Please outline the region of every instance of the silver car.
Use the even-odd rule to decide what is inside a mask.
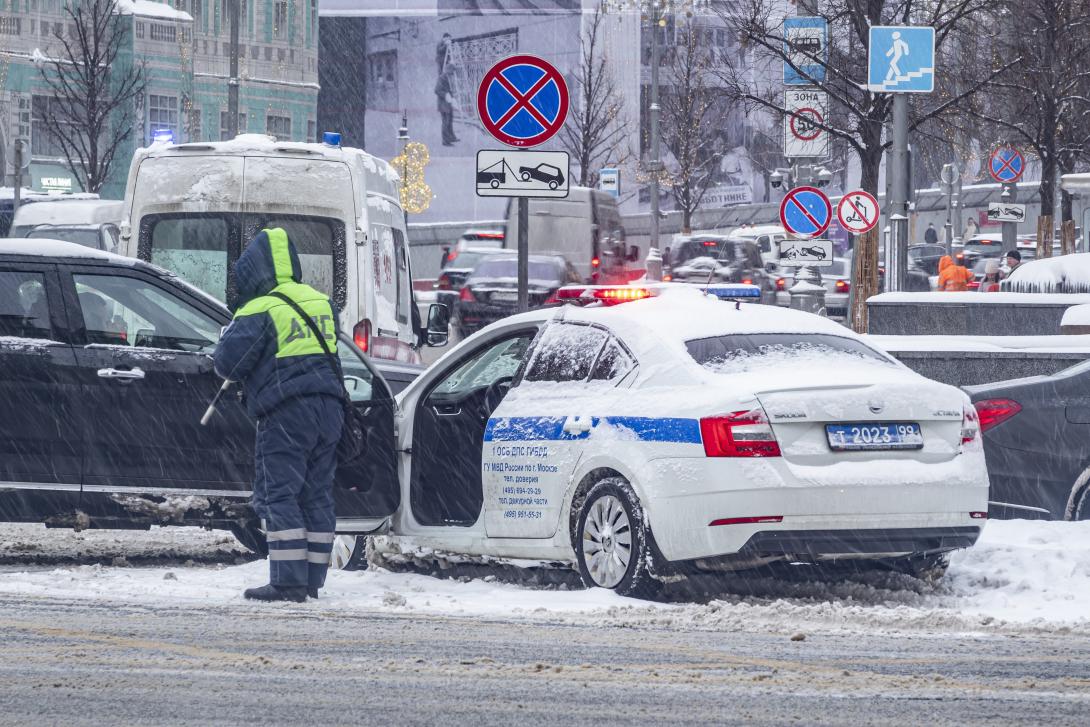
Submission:
[[[825,299],[826,315],[833,319],[847,319],[851,281],[851,258],[833,258],[831,266],[819,268],[822,278],[822,283],[826,291]],[[790,289],[794,283],[795,269],[780,267],[779,275],[774,281],[776,289],[776,305],[790,307]]]

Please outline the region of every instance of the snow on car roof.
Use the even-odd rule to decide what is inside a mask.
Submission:
[[[76,223],[83,224],[90,224],[109,221],[120,222],[124,203],[118,200],[59,198],[54,199],[43,197],[33,203],[20,206],[13,223],[17,226],[25,226],[49,223],[54,224]]]
[[[65,241],[47,238],[0,238],[0,254],[90,259],[132,266],[137,260]]]

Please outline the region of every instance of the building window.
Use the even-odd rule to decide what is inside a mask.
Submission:
[[[279,141],[291,141],[291,121],[290,117],[267,115],[266,133],[273,136]]]
[[[397,51],[392,50],[372,54],[367,57],[368,82],[366,86],[367,102],[369,108],[385,110],[394,110],[398,108]]]
[[[307,124],[307,136],[306,141],[311,142],[316,142],[318,141],[317,137],[316,124],[315,120],[311,119],[308,119]]]
[[[178,137],[178,125],[179,117],[177,97],[153,94],[149,94],[147,112],[149,140],[156,131],[170,130],[176,140]]]
[[[144,23],[137,20],[134,24],[136,38],[141,39],[145,37],[145,32]]]
[[[0,34],[5,35],[21,35],[21,18],[5,16],[0,16]]]
[[[273,48],[270,46],[265,46],[264,51],[265,61],[272,61],[272,54]]]
[[[260,52],[260,47],[256,45],[250,46],[250,56],[252,60],[259,60]]]
[[[149,23],[149,38],[154,41],[175,42],[177,38],[176,30],[175,26],[171,25],[156,23]]]
[[[288,5],[286,0],[277,0],[274,4],[273,33],[275,38],[282,40],[287,38],[288,32]]]
[[[228,111],[221,111],[220,116],[220,140],[224,141],[232,139],[228,125],[230,116]],[[238,118],[238,133],[245,133],[247,128],[246,113],[239,113]]]
[[[54,157],[63,156],[63,148],[55,135],[47,128],[45,121],[58,111],[57,107],[58,102],[51,97],[34,95],[31,101],[31,150],[33,156]]]

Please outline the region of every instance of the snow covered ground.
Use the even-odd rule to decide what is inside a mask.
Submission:
[[[647,603],[619,597],[607,591],[533,588],[500,581],[493,577],[457,580],[382,571],[334,572],[320,602],[282,608],[316,611],[416,613],[476,618],[613,624],[667,628],[671,625],[718,630],[790,630],[847,633],[857,631],[976,633],[1044,632],[1090,634],[1090,522],[990,521],[977,547],[956,553],[946,578],[936,588],[906,577],[889,575],[816,583],[805,578],[723,578],[724,593],[701,603]],[[229,535],[182,528],[154,530],[150,533],[48,531],[36,525],[1,525],[0,538],[0,594],[70,601],[92,601],[189,608],[262,608],[242,601],[241,589],[265,581],[265,561],[243,562],[242,551]],[[77,550],[94,565],[40,565],[63,555]],[[166,565],[137,565],[150,552],[166,553]],[[214,557],[223,562],[210,566],[197,563]],[[24,553],[30,566],[18,563]]]

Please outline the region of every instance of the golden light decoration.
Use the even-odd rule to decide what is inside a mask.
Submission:
[[[411,142],[406,144],[401,154],[391,160],[391,164],[398,172],[401,178],[400,199],[403,210],[411,214],[418,214],[427,210],[430,205],[432,194],[430,187],[425,183],[424,174],[424,169],[430,160],[430,154],[425,144],[418,142]]]

